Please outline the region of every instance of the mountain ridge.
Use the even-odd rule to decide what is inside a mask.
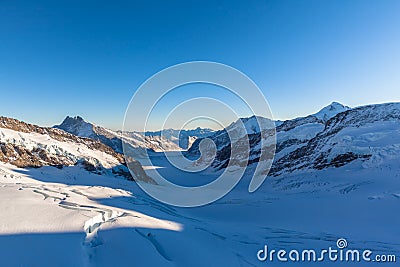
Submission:
[[[131,134],[122,133],[121,131],[113,131],[104,127],[85,121],[82,117],[78,116],[73,117],[67,116],[61,124],[53,126],[53,128],[57,128],[78,136],[90,138],[101,142],[113,148],[117,153],[123,153],[122,139],[134,149],[142,150],[147,149],[154,151],[180,150],[180,148],[173,143],[163,138],[149,137],[135,133]]]
[[[126,162],[124,156],[108,146],[99,141],[84,137],[80,137],[59,129],[48,127],[43,127],[36,125],[23,122],[12,118],[0,117],[0,161],[12,164],[18,167],[31,168],[37,168],[45,166],[53,166],[61,169],[67,166],[80,166],[89,171],[100,174],[105,173],[112,175],[119,175],[131,180],[135,179],[147,182],[154,182],[151,178],[146,175],[140,163],[133,159]],[[132,166],[131,169],[135,177],[132,177],[126,165]]]
[[[393,131],[400,131],[400,123],[397,127],[400,117],[400,103],[375,104],[352,108],[334,102],[316,113],[308,116],[284,121],[276,127],[276,151],[269,175],[275,176],[308,168],[320,170],[331,167],[340,167],[355,161],[368,162],[381,156],[377,154],[400,153],[400,149],[396,149],[396,143],[391,149],[389,144],[384,143],[386,139],[393,138]],[[223,130],[209,137],[217,146],[216,158],[212,164],[214,168],[221,169],[225,168],[231,159],[239,165],[243,165],[240,160],[230,158],[230,147],[240,144],[230,142],[227,130]],[[260,141],[266,133],[261,133],[257,131],[250,131],[246,128],[250,145],[250,158],[248,165],[260,161],[261,152]],[[202,139],[198,139],[188,151],[186,156],[190,158],[198,158],[198,161],[208,161],[200,157],[199,145]],[[375,149],[368,149],[368,140],[374,139],[382,141]],[[251,120],[256,121],[255,116],[243,120],[247,122]],[[341,134],[344,129],[352,133],[349,135]],[[271,156],[262,160],[272,160]]]

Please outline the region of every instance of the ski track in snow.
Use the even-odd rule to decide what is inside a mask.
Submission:
[[[351,183],[345,180],[324,182],[325,177],[301,176],[287,177],[283,179],[269,180],[264,192],[250,202],[241,194],[234,194],[230,197],[222,199],[209,207],[204,208],[205,214],[180,209],[165,205],[140,194],[133,194],[130,188],[124,189],[99,185],[76,186],[59,183],[38,182],[21,174],[0,168],[0,178],[9,183],[3,183],[1,187],[16,186],[17,192],[29,191],[36,195],[49,205],[55,205],[66,210],[76,211],[87,218],[82,222],[81,230],[84,234],[81,244],[83,266],[98,266],[98,249],[108,244],[102,237],[102,230],[111,229],[121,220],[129,219],[131,231],[135,234],[132,242],[140,244],[142,239],[149,244],[152,257],[157,257],[163,260],[161,266],[168,266],[169,262],[175,266],[186,266],[185,262],[177,256],[174,246],[178,246],[176,250],[185,250],[185,246],[166,237],[161,233],[141,229],[133,223],[142,219],[138,212],[153,214],[155,220],[162,218],[181,223],[185,226],[186,233],[179,233],[177,237],[184,236],[193,242],[201,242],[199,247],[218,245],[218,249],[212,249],[214,257],[220,255],[216,252],[223,251],[227,261],[232,260],[231,266],[260,266],[253,254],[265,243],[274,248],[286,248],[325,247],[332,246],[340,236],[336,230],[322,232],[315,229],[296,229],[296,224],[279,226],[271,222],[269,216],[264,216],[262,220],[250,218],[246,219],[247,214],[252,216],[270,206],[274,207],[278,202],[291,208],[293,207],[285,203],[285,197],[295,196],[302,200],[301,196],[321,192],[336,193],[345,197],[349,195],[356,195],[363,190],[369,190],[375,186],[368,177],[360,181],[356,179]],[[347,237],[353,248],[371,248],[376,253],[394,253],[400,256],[400,246],[398,242],[370,237],[366,238],[357,235]],[[372,202],[385,200],[399,202],[400,192],[397,187],[378,194],[368,194],[364,201]],[[123,197],[120,201],[125,206],[117,208],[113,198]],[[223,219],[213,217],[214,212],[228,216]],[[100,197],[111,201],[102,203],[96,200]],[[205,256],[200,253],[195,260],[199,261]],[[275,190],[279,190],[281,194],[271,194]],[[271,210],[272,214],[280,215]]]
[[[143,233],[137,229],[134,230],[141,236],[147,240],[153,245],[156,250],[162,257],[168,261],[172,261],[170,257],[168,256],[164,250],[164,249],[155,238],[151,233],[148,233],[147,235]]]
[[[120,217],[128,215],[128,214],[117,210],[107,209],[99,207],[87,205],[82,205],[72,202],[66,200],[75,194],[86,197],[86,195],[76,190],[68,190],[68,188],[56,190],[52,188],[48,188],[48,185],[22,185],[19,190],[31,190],[32,192],[43,196],[43,200],[50,199],[57,203],[61,208],[80,211],[86,211],[98,214],[88,219],[84,224],[83,229],[86,234],[85,238],[82,243],[84,253],[86,257],[84,266],[92,266],[96,265],[92,261],[94,254],[93,248],[94,248],[102,244],[97,234],[98,229],[104,224],[111,223]],[[128,216],[139,217],[134,215],[130,215]]]

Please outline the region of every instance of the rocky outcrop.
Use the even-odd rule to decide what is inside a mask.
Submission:
[[[43,127],[23,122],[12,118],[0,117],[0,161],[24,168],[38,168],[44,166],[53,166],[59,168],[76,165],[80,166],[88,171],[99,174],[110,173],[123,176],[130,180],[137,180],[155,183],[152,179],[146,175],[140,163],[131,158],[132,171],[134,177],[130,174],[123,155],[99,141],[88,138],[76,136],[59,129]],[[60,147],[57,141],[65,144],[65,147]],[[107,167],[101,162],[108,162]],[[83,148],[86,152],[80,152]],[[14,136],[7,136],[9,133]],[[2,129],[7,129],[12,131],[7,131]]]
[[[45,150],[38,148],[31,150],[12,144],[8,144],[0,141],[0,161],[14,165],[21,168],[30,167],[36,168],[41,167],[47,165],[54,166],[60,168],[63,166],[71,165],[74,163],[66,158],[56,157],[48,154]]]

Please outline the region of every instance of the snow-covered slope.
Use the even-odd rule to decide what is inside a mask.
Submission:
[[[272,171],[273,176],[283,172],[289,172],[300,169],[307,168],[321,169],[331,167],[340,167],[354,160],[360,160],[366,164],[372,164],[372,162],[382,161],[382,157],[389,159],[393,156],[400,157],[400,140],[399,136],[400,128],[400,103],[387,103],[389,104],[372,105],[355,108],[338,114],[327,121],[323,129],[310,139],[295,149],[276,159]]]
[[[82,138],[58,129],[41,127],[34,125],[25,123],[11,118],[0,117],[0,161],[12,164],[19,167],[32,167],[36,168],[44,166],[54,166],[60,168],[77,165],[81,166],[85,169],[100,174],[109,174],[122,175],[129,179],[132,179],[127,168],[123,155],[116,152],[111,148],[98,141],[87,138]],[[135,179],[146,181],[153,181],[144,172],[139,163],[132,158],[128,164],[134,165]]]
[[[121,136],[123,136],[124,141],[129,144],[134,148],[142,148],[149,149],[156,152],[167,151],[177,151],[182,150],[176,143],[164,137],[158,136],[148,136],[141,134],[137,132],[123,131],[125,132],[120,131],[116,132]]]
[[[341,168],[309,173],[302,172],[281,177],[270,177],[260,190],[252,194],[247,193],[247,187],[241,184],[221,200],[201,208],[181,209],[164,205],[143,194],[134,183],[93,174],[74,168],[64,170],[48,167],[26,171],[9,164],[0,163],[0,207],[2,214],[0,221],[0,255],[2,266],[42,266],[79,267],[94,266],[98,267],[119,266],[199,266],[311,266],[310,262],[259,262],[256,253],[266,245],[271,249],[317,249],[336,248],[336,239],[346,238],[350,249],[369,249],[375,254],[393,254],[400,258],[400,246],[398,240],[400,217],[397,211],[400,203],[399,166],[393,161],[386,163],[385,168],[359,169],[358,165],[351,164]],[[321,266],[383,266],[394,267],[399,263],[333,262],[325,259]],[[172,176],[188,179],[187,175],[176,173]]]
[[[332,102],[331,104],[323,108],[318,112],[312,115],[305,117],[296,118],[291,120],[284,121],[276,125],[277,137],[277,147],[276,151],[275,160],[304,145],[313,138],[320,132],[324,129],[326,122],[331,118],[335,116],[339,113],[343,112],[350,109],[350,108],[341,104],[336,102]]]
[[[338,103],[334,102],[315,114],[282,122],[276,127],[276,152],[270,175],[277,175],[305,168],[312,168],[319,169],[342,166],[354,160],[358,160],[371,162],[383,154],[398,154],[397,148],[398,142],[396,134],[400,127],[399,121],[400,103],[393,103],[367,106],[351,109]],[[227,132],[240,129],[238,120],[224,130],[220,131],[209,137],[216,145],[217,155],[212,165],[218,169],[226,167],[230,159],[231,142]],[[250,143],[250,164],[259,160],[261,152],[260,138],[269,133],[260,133],[255,117],[240,119],[244,124]],[[195,158],[200,156],[199,144],[203,139],[197,139],[186,155],[190,158]],[[262,124],[270,123],[269,119],[259,118]],[[238,137],[246,133],[236,133]],[[389,140],[396,141],[390,144]],[[202,156],[201,160],[207,162]]]
[[[116,132],[94,124],[87,122],[82,118],[78,116],[74,117],[67,116],[61,124],[53,127],[56,128],[61,129],[77,136],[85,137],[100,141],[104,144],[113,148],[116,152],[121,153],[123,152],[122,143],[122,132],[120,131]],[[149,149],[155,151],[167,151],[180,150],[179,146],[165,138],[161,138],[160,136],[147,136],[138,133],[124,132],[124,139],[131,145],[133,149]]]
[[[318,112],[312,115],[313,116],[322,121],[325,123],[331,118],[335,116],[337,114],[348,110],[352,108],[349,107],[344,105],[337,102],[332,102],[331,104],[325,107]]]
[[[206,138],[213,141],[205,144],[202,149],[203,154],[200,153],[200,145],[203,139],[197,139],[186,153],[185,152],[186,157],[193,159],[198,158],[195,163],[208,165],[210,161],[208,157],[215,154],[215,160],[211,163],[214,168],[221,169],[227,167],[230,161],[234,165],[242,166],[256,162],[261,156],[261,142],[263,139],[265,143],[269,144],[274,143],[274,132],[275,134],[274,123],[272,120],[266,118],[253,116],[253,117],[240,119],[230,125],[225,129],[218,131],[214,134]],[[264,154],[265,160],[272,160],[270,152],[266,154]],[[237,152],[232,153],[236,155],[231,155],[232,143]],[[247,144],[247,139],[249,143],[250,151],[246,150]],[[260,123],[263,130],[261,133],[260,128],[258,123]],[[272,146],[271,150],[275,150]],[[248,151],[250,155],[246,155]],[[266,149],[264,147],[263,153]],[[244,151],[242,153],[236,153]]]
[[[78,267],[95,266],[131,266],[133,260],[136,266],[161,266],[167,262],[162,255],[157,255],[151,243],[151,236],[147,237],[148,233],[156,233],[160,231],[174,232],[181,231],[183,226],[179,223],[149,215],[144,212],[107,204],[107,199],[133,199],[131,191],[136,190],[135,184],[124,179],[112,179],[106,175],[98,175],[88,172],[76,167],[71,167],[60,169],[49,167],[43,167],[39,169],[23,169],[0,162],[0,207],[2,214],[0,221],[0,250],[1,266],[13,267],[22,266],[59,266],[67,267],[74,266]],[[143,202],[138,195],[138,203]]]
[[[320,265],[330,267],[397,266],[400,258],[399,230],[400,218],[398,211],[400,207],[400,141],[399,136],[400,104],[394,103],[356,108],[339,113],[324,123],[314,116],[284,122],[277,127],[278,145],[286,143],[271,175],[256,192],[249,194],[247,190],[251,175],[245,175],[238,185],[226,196],[212,204],[192,209],[171,207],[154,200],[142,192],[134,182],[113,178],[107,173],[95,174],[75,165],[58,168],[47,166],[36,168],[20,168],[15,166],[15,158],[6,152],[7,163],[0,162],[0,257],[2,266],[58,266],[62,267],[111,266],[200,266],[310,266],[316,264],[308,262],[279,262],[275,256],[273,261],[260,262],[256,253],[267,245],[269,250],[317,250],[337,248],[336,241],[340,238],[346,238],[349,249],[372,250],[372,260],[377,255],[396,255],[397,262],[349,262],[324,260]],[[56,143],[56,151],[66,150],[74,156],[86,158],[86,149],[104,145],[86,138],[79,138],[59,130],[27,125],[8,119],[1,124],[3,143],[16,145],[15,152],[41,147],[51,155],[59,157],[64,153],[51,152],[49,146]],[[211,179],[221,171],[190,173],[176,170],[162,153],[152,153],[153,168],[143,166],[149,176],[158,171],[177,184],[193,186]],[[243,119],[248,131],[253,153],[258,153],[257,138],[260,134],[254,127],[254,119]],[[212,137],[223,149],[226,140],[223,131]],[[101,156],[100,162],[113,165],[112,158]],[[72,149],[57,142],[71,142]],[[300,144],[290,144],[291,140],[300,140]],[[8,130],[18,132],[12,135]]]

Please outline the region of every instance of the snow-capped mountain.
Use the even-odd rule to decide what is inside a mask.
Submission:
[[[351,109],[351,108],[340,103],[336,102],[332,102],[331,104],[325,107],[318,112],[310,116],[313,116],[317,118],[325,123],[331,118],[335,116],[337,114],[348,110]]]
[[[208,164],[210,161],[208,157],[214,154],[215,148],[215,159],[212,163],[212,166],[219,169],[227,167],[230,162],[234,162],[235,165],[243,166],[245,164],[250,164],[258,161],[261,155],[260,151],[261,144],[261,140],[263,140],[267,143],[273,143],[274,129],[274,122],[269,119],[257,116],[252,116],[252,117],[240,119],[230,125],[225,129],[218,131],[214,134],[208,137],[207,138],[213,141],[206,143],[202,149],[203,154],[201,156],[196,162],[196,164]],[[200,144],[203,139],[197,139],[190,148],[185,155],[189,158],[198,158],[200,155]],[[247,142],[248,138],[250,148],[249,155],[243,155],[240,153],[235,153],[236,155],[232,157],[231,153],[232,145],[237,150],[247,152],[246,146]],[[268,153],[262,156],[271,159],[271,153]],[[267,148],[265,146],[262,151],[265,152]],[[263,130],[261,133],[259,123]]]
[[[98,141],[87,138],[79,137],[59,129],[42,127],[6,117],[0,117],[0,161],[24,168],[37,168],[45,166],[53,166],[59,168],[76,166],[98,174],[110,175],[112,176],[121,175],[131,180],[133,180],[125,164],[129,164],[135,173],[134,179],[150,182],[154,181],[146,175],[139,162],[133,159],[126,163],[123,155],[115,151],[110,147]]]
[[[55,125],[54,128],[61,129],[77,136],[90,138],[99,141],[108,146],[112,147],[117,153],[123,153],[122,142],[122,131],[115,131],[87,122],[82,118],[78,116],[74,117],[67,116],[60,125]],[[161,138],[160,136],[145,136],[145,135],[133,132],[124,132],[124,139],[134,149],[142,150],[143,149],[149,149],[153,151],[162,151],[181,150],[175,143],[171,142],[165,138]]]
[[[318,169],[343,166],[355,160],[363,161],[365,165],[380,161],[380,157],[392,155],[400,155],[400,141],[397,134],[400,130],[400,103],[394,103],[365,106],[351,109],[338,103],[334,102],[315,114],[282,122],[276,127],[276,152],[270,175],[277,175],[307,168]],[[239,166],[241,162],[229,157],[232,143],[229,137],[228,132],[236,129],[237,121],[224,130],[220,131],[209,137],[215,144],[217,149],[216,156],[212,166],[219,169],[227,166],[230,160],[235,160]],[[249,164],[259,161],[262,149],[272,149],[259,146],[261,138],[268,138],[269,132],[260,133],[257,127],[257,121],[255,117],[241,119],[245,126],[250,144],[250,157]],[[202,139],[198,139],[187,152],[187,157],[196,158],[200,157],[199,145]],[[235,140],[232,145],[236,146],[243,140]],[[259,119],[263,123],[271,123],[268,119]],[[270,156],[263,160],[271,159]]]
[[[323,108],[318,112],[312,115],[306,116],[284,121],[276,125],[277,141],[275,161],[281,157],[291,152],[299,147],[303,145],[313,138],[320,132],[324,129],[326,122],[331,118],[335,116],[339,113],[349,110],[350,108],[341,104],[336,102],[332,102],[331,104]]]
[[[98,141],[73,135],[58,129],[41,127],[6,118],[0,118],[0,207],[2,214],[0,221],[0,255],[3,266],[133,266],[254,266],[264,266],[270,263],[257,260],[257,251],[268,245],[269,249],[301,250],[336,248],[338,238],[346,238],[349,249],[371,250],[374,255],[394,255],[400,258],[399,230],[400,170],[400,102],[354,108],[333,115],[326,121],[312,115],[276,124],[277,141],[275,161],[270,176],[258,190],[250,195],[247,190],[251,175],[245,175],[232,191],[214,203],[193,209],[174,207],[162,203],[148,196],[134,183],[124,179],[115,179],[109,171],[122,164],[121,155]],[[234,145],[240,145],[245,134],[249,136],[251,149],[250,163],[270,158],[260,158],[260,140],[270,138],[274,130],[266,127],[261,134],[256,120],[268,126],[272,124],[271,120],[258,117],[244,118],[209,137],[216,143],[217,158],[213,166],[224,169],[229,152],[228,131],[235,137]],[[171,165],[163,153],[151,153],[154,167],[144,166],[145,172],[150,176],[159,171],[178,184],[196,186],[196,181],[207,182],[221,171],[199,173],[185,172]],[[326,258],[321,262],[324,267],[349,266],[348,262],[332,262]],[[188,152],[198,155],[198,139]],[[309,266],[309,262],[294,262],[288,265]],[[366,266],[364,262],[352,261],[351,266]],[[275,266],[286,266],[289,262],[278,262],[274,257]],[[397,266],[399,262],[386,262],[384,266]],[[382,263],[370,261],[369,266],[382,266]],[[242,123],[246,126],[244,131],[237,127]],[[241,162],[239,157],[233,159],[237,165]],[[163,186],[153,185],[161,190]]]
[[[207,128],[203,128],[197,127],[199,128],[189,130],[185,130],[167,129],[160,131],[148,131],[144,134],[147,136],[162,136],[178,145],[180,148],[184,149],[188,149],[193,143],[196,139],[200,138],[204,138],[209,136],[213,134],[215,131],[211,129]]]
[[[368,164],[372,164],[372,162],[381,161],[383,157],[400,156],[400,141],[398,133],[400,132],[400,103],[387,103],[389,104],[369,105],[347,110],[336,115],[331,118],[325,123],[320,131],[315,130],[307,141],[296,139],[300,141],[291,143],[294,139],[285,145],[278,137],[278,144],[286,151],[278,156],[271,171],[273,175],[284,172],[307,168],[322,169],[330,167],[339,167],[347,164],[355,160],[360,160]],[[281,136],[287,136],[287,132],[283,132]]]

